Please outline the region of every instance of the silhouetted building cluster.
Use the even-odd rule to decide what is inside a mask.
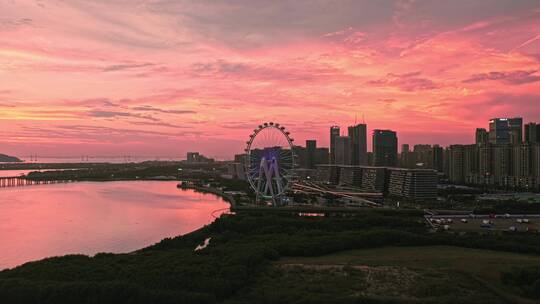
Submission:
[[[186,162],[191,164],[200,163],[213,163],[214,161],[214,159],[210,158],[204,156],[198,152],[187,152]]]
[[[227,173],[224,177],[232,179],[246,180],[246,172],[245,168],[246,164],[247,154],[243,153],[245,154],[236,154],[234,157],[234,161],[230,163],[227,164]]]
[[[297,169],[315,169],[317,165],[326,164],[348,166],[367,166],[371,165],[382,166],[389,166],[394,167],[398,166],[397,133],[390,130],[373,130],[373,152],[367,152],[367,124],[357,124],[347,128],[347,135],[341,135],[340,127],[335,125],[330,127],[330,148],[317,147],[317,140],[306,140],[306,147],[298,146],[294,147],[295,162]],[[305,172],[300,170],[301,175]]]
[[[356,124],[347,128],[348,133],[345,137],[341,135],[339,126],[330,126],[330,147],[329,164],[344,165],[368,165],[367,144],[367,124]]]
[[[422,200],[435,199],[437,195],[437,171],[431,168],[438,167],[442,172],[443,162],[443,150],[440,146],[418,145],[410,155],[411,165],[404,168],[398,168],[399,163],[398,152],[398,138],[395,130],[373,130],[372,153],[367,153],[367,124],[357,124],[347,128],[347,135],[342,135],[339,126],[330,126],[330,149],[317,148],[314,140],[306,140],[306,148],[300,147],[295,147],[295,154],[298,158],[299,169],[296,170],[297,176],[300,180],[308,180],[321,182],[345,188],[355,188],[365,192],[377,193],[414,200]],[[424,165],[418,166],[421,161]]]
[[[317,147],[317,143],[316,140],[306,140],[306,147],[294,146],[293,150],[295,157],[296,168],[309,169],[314,169],[317,165],[322,164],[328,164],[329,158],[329,153],[328,148],[321,147]]]
[[[410,150],[410,146],[407,144],[403,144],[401,152],[399,162],[399,166],[403,168],[418,169],[433,169],[443,173],[444,169],[444,150],[441,146],[437,145],[420,144],[413,147],[413,150]]]
[[[418,144],[411,147],[404,143],[399,154],[397,132],[390,130],[373,129],[372,152],[367,152],[367,124],[358,124],[347,127],[347,135],[342,135],[339,126],[330,126],[330,148],[318,147],[316,140],[306,140],[306,147],[294,146],[296,179],[322,182],[344,188],[351,187],[366,192],[374,192],[408,199],[421,200],[436,199],[438,175],[446,175],[451,183],[460,184],[481,185],[529,190],[540,190],[540,124],[534,123],[523,125],[523,118],[494,118],[489,121],[489,129],[481,128],[476,129],[475,144],[465,145],[454,145],[444,148],[438,145]],[[245,154],[235,155],[235,161],[229,167],[229,175],[245,179],[241,171],[246,158]],[[207,159],[197,153],[188,153],[188,162],[200,162]]]
[[[489,131],[482,128],[476,129],[476,143],[471,145],[452,145],[447,150],[447,167],[445,171],[451,183],[461,184],[483,185],[528,190],[540,189],[540,125],[531,122],[523,127],[523,118],[495,118],[489,121]]]

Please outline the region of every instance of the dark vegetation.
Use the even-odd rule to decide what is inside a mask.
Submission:
[[[273,265],[282,257],[301,257],[318,256],[346,250],[390,246],[420,246],[447,245],[515,252],[540,255],[540,238],[533,235],[474,235],[428,234],[419,212],[407,211],[377,210],[356,217],[302,218],[292,216],[254,215],[225,216],[204,228],[181,237],[170,238],[131,254],[114,254],[102,253],[92,257],[78,255],[50,258],[0,272],[0,303],[7,303],[487,303],[484,291],[471,279],[465,279],[458,274],[424,273],[425,279],[415,281],[413,298],[402,298],[397,294],[367,294],[350,292],[351,288],[367,288],[355,283],[345,290],[338,282],[360,282],[363,274],[352,269],[343,272],[315,272],[311,275],[302,269],[284,270]],[[503,283],[525,297],[537,296],[540,271],[525,272],[517,270],[504,275]],[[212,237],[209,247],[199,252],[192,250],[207,237]],[[459,289],[449,286],[455,279],[459,282]],[[438,280],[429,280],[430,276],[443,276]],[[294,279],[306,274],[305,280]]]
[[[247,193],[251,192],[251,188],[248,182],[244,180],[234,179],[230,179],[222,178],[218,176],[213,177],[208,177],[203,180],[194,181],[197,186],[201,186],[207,184],[208,184],[212,187],[218,187],[226,191],[243,191]]]
[[[539,299],[540,297],[540,264],[538,267],[526,268],[515,268],[510,271],[504,272],[502,278],[503,283],[510,285],[514,287],[522,294],[529,297]]]
[[[540,203],[529,202],[525,201],[511,200],[505,200],[507,201],[493,202],[487,202],[480,204],[475,208],[474,212],[477,214],[484,214],[493,213],[500,214],[504,213],[517,214],[521,213],[530,214],[536,214],[540,213]]]
[[[60,180],[99,181],[122,180],[145,179],[159,177],[188,178],[194,180],[208,179],[219,176],[221,173],[217,165],[211,164],[198,164],[194,165],[178,162],[143,162],[141,163],[115,164],[79,164],[70,170],[48,171],[44,167],[41,172],[32,172],[28,174],[28,179],[39,180],[55,179]],[[55,168],[60,169],[69,169],[69,167],[64,167],[56,165]],[[33,170],[39,168],[29,168]]]
[[[18,158],[13,156],[11,156],[4,154],[0,154],[0,162],[13,163],[18,163],[23,161]]]
[[[24,162],[20,163],[6,163],[0,164],[0,169],[5,170],[37,170],[58,169],[72,169],[89,168],[93,168],[106,167],[112,164],[107,163],[27,163]]]
[[[449,186],[445,188],[438,189],[438,194],[439,196],[448,197],[456,196],[469,195],[477,195],[485,193],[490,190],[488,189],[479,188],[467,187],[463,188],[461,187]]]

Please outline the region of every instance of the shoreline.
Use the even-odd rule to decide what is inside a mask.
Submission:
[[[236,206],[236,202],[234,198],[230,195],[218,189],[214,188],[203,187],[195,186],[180,186],[181,184],[180,182],[177,187],[182,190],[189,190],[189,189],[193,190],[197,192],[214,194],[215,195],[222,198],[225,201],[229,203],[231,207],[235,207]]]

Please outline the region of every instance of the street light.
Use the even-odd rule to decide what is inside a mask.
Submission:
[[[183,169],[182,168],[178,168],[177,171],[177,177],[179,181],[180,179],[180,175]]]

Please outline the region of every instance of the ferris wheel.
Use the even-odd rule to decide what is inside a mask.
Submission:
[[[277,198],[284,194],[292,182],[293,178],[293,172],[295,164],[293,146],[294,139],[289,136],[290,134],[284,127],[277,123],[269,122],[258,126],[250,136],[245,150],[246,154],[246,176],[252,188],[256,193],[257,201],[261,199],[271,199],[273,204],[277,204]]]

